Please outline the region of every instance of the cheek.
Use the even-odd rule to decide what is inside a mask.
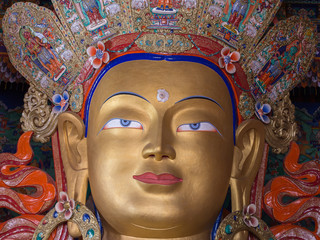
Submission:
[[[227,141],[216,135],[210,133],[206,134],[198,134],[200,135],[192,134],[183,136],[176,144],[177,160],[177,164],[179,164],[185,178],[184,183],[189,186],[192,186],[193,191],[196,191],[199,198],[207,199],[213,197],[227,191],[229,184],[233,160],[233,144],[232,137]]]
[[[100,186],[103,191],[116,191],[117,188],[120,189],[130,181],[132,181],[131,177],[133,176],[137,168],[143,159],[142,158],[142,152],[143,142],[139,141],[138,131],[132,130],[127,130],[125,134],[119,134],[120,130],[107,130],[95,137],[88,136],[88,139],[89,179]]]

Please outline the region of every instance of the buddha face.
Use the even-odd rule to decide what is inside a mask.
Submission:
[[[122,63],[114,67],[105,74],[94,92],[90,106],[87,139],[89,179],[93,197],[100,214],[109,228],[121,234],[136,237],[181,237],[197,234],[211,228],[221,209],[228,189],[232,165],[234,142],[233,115],[231,98],[227,87],[222,78],[213,70],[199,63],[138,60]]]

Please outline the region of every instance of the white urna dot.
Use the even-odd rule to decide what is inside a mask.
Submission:
[[[166,102],[169,98],[169,93],[164,89],[158,89],[157,94],[157,100],[160,102]]]

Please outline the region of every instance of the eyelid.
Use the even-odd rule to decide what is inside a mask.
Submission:
[[[111,119],[103,126],[101,130],[106,130],[116,128],[126,128],[135,129],[139,129],[143,130],[143,127],[141,123],[137,121],[124,119],[120,118],[114,118],[112,119]]]
[[[178,127],[176,131],[179,132],[217,132],[222,136],[221,134],[214,125],[209,122],[199,122],[195,123],[183,124],[179,126]]]

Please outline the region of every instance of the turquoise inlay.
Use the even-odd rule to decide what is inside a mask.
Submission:
[[[232,232],[232,226],[231,225],[227,225],[225,228],[225,231],[227,234],[231,234]]]
[[[89,229],[86,234],[87,237],[92,238],[94,235],[94,230],[93,229]]]
[[[36,240],[42,240],[44,237],[43,233],[41,232],[37,235]]]

